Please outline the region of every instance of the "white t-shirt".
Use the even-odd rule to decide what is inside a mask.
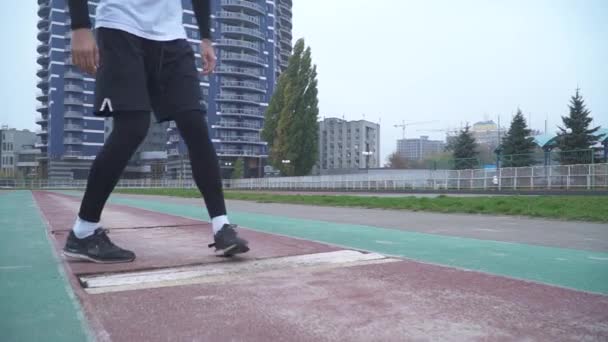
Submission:
[[[161,41],[165,41],[177,39],[186,39],[186,34],[183,25],[183,9],[181,0],[100,0],[96,10],[95,28],[103,27],[122,30],[140,37],[152,40]]]

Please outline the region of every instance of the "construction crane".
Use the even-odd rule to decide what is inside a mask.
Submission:
[[[403,120],[402,124],[395,124],[394,127],[397,128],[402,128],[402,139],[405,139],[405,133],[406,127],[413,125],[424,124],[438,122],[438,120],[432,120],[434,121],[430,121],[414,122],[407,123],[404,121]]]

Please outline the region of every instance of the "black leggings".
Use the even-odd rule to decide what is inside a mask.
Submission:
[[[150,123],[150,113],[146,111],[123,112],[114,117],[114,128],[92,165],[88,178],[88,182],[79,213],[81,219],[92,222],[99,222],[103,207],[118,181],[129,160],[146,136]],[[198,188],[202,194],[209,214],[211,218],[226,214],[220,171],[216,153],[212,144],[204,117],[200,111],[189,111],[175,115],[174,120],[188,148],[193,177]]]

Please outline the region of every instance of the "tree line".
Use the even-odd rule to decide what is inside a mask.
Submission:
[[[558,127],[556,137],[544,148],[548,151],[553,150],[559,150],[556,154],[559,162],[563,165],[589,163],[589,157],[593,152],[590,148],[604,137],[600,134],[596,134],[600,126],[590,127],[592,121],[591,112],[587,108],[579,89],[578,88],[568,104],[569,112],[567,116],[562,116],[562,125]],[[522,111],[519,107],[512,119],[508,130],[496,151],[501,167],[522,167],[534,165],[534,152],[538,147],[531,135],[531,131],[526,122]],[[446,145],[446,151],[453,164],[453,169],[471,169],[480,167],[479,162],[480,149],[468,124]],[[411,163],[396,152],[389,156],[387,166],[393,168],[404,168],[411,167]],[[446,159],[446,153],[437,157]]]

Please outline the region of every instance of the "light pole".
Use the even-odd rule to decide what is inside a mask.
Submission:
[[[366,170],[369,170],[369,159],[372,154],[373,156],[373,152],[369,151],[364,151],[363,150],[362,155],[366,156]]]

